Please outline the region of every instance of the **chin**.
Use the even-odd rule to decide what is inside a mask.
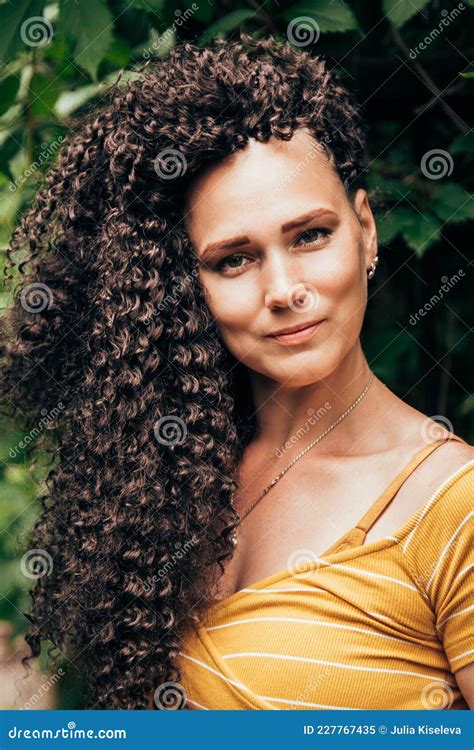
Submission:
[[[295,362],[293,367],[287,364],[284,368],[278,370],[271,370],[260,373],[273,381],[280,384],[287,389],[295,389],[311,385],[327,377],[331,371],[328,367],[321,369],[316,366],[303,366],[299,365]]]

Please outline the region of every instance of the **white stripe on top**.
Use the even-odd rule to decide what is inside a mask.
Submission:
[[[474,511],[471,511],[462,521],[453,534],[445,546],[437,562],[427,583],[426,589],[428,589],[436,573],[440,566],[445,555],[447,551],[451,545],[454,539],[462,528],[467,522],[470,518],[474,516]]]
[[[435,680],[454,688],[457,688],[457,684],[450,683],[440,678],[434,677],[430,675],[404,670],[397,670],[365,667],[340,663],[306,657],[289,656],[289,655],[264,652],[239,652],[235,653],[222,655],[221,659],[229,659],[245,657],[255,657],[268,658],[298,662],[315,663],[358,671],[391,674],[402,674],[409,675],[426,679]]]

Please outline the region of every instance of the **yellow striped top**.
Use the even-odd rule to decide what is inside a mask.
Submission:
[[[454,679],[454,673],[474,660],[473,595],[474,541],[474,459],[455,471],[420,509],[394,534],[364,545],[365,534],[415,467],[444,440],[439,440],[423,448],[389,486],[359,523],[319,557],[315,557],[299,568],[282,570],[214,604],[206,613],[203,625],[184,634],[178,658],[187,709],[216,709],[469,709]]]

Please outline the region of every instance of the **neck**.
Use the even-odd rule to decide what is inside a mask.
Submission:
[[[322,379],[301,387],[291,388],[251,371],[250,377],[257,419],[257,430],[254,440],[278,456],[285,453],[289,456],[305,448],[316,437],[327,429],[357,398],[368,384],[372,374],[358,341],[335,370]],[[369,395],[376,385],[375,379],[368,392],[352,411],[324,438],[321,444],[323,450],[337,453],[346,452],[357,443],[357,439],[364,431],[363,422],[371,419],[366,407]]]

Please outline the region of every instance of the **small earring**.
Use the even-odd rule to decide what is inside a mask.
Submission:
[[[375,273],[377,264],[379,259],[377,254],[372,263],[367,275],[368,279],[372,279]]]

